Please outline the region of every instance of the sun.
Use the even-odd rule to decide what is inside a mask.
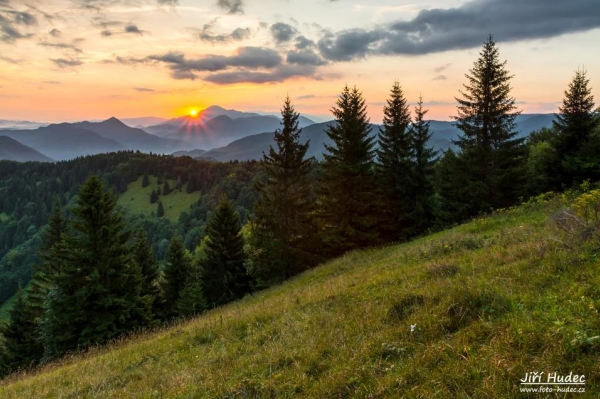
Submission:
[[[192,109],[190,112],[190,116],[193,117],[197,117],[199,113],[200,112],[196,109]]]

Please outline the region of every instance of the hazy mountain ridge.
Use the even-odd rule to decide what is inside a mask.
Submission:
[[[11,137],[0,135],[0,160],[5,160],[21,162],[53,162],[53,160],[36,150],[19,142]]]

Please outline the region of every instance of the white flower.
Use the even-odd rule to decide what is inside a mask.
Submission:
[[[410,331],[411,333],[414,332],[417,325],[418,324],[413,324],[411,325],[410,326]]]

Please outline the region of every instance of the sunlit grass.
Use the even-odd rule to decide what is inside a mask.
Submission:
[[[426,398],[520,398],[519,381],[528,371],[586,374],[586,393],[576,397],[594,397],[599,391],[598,381],[600,348],[590,337],[600,335],[600,265],[591,246],[582,242],[576,250],[565,250],[555,238],[560,234],[549,221],[549,216],[562,206],[557,200],[499,213],[410,243],[348,254],[285,283],[176,326],[149,334],[136,336],[25,375],[5,380],[0,395],[7,398],[51,397],[146,398],[292,398],[397,397]]]
[[[142,186],[142,176],[138,180],[128,185],[127,191],[119,196],[118,200],[118,204],[135,213],[142,213],[147,217],[151,217],[156,215],[158,203],[150,204],[150,194],[152,190],[156,190],[158,186],[156,177],[149,176],[150,185],[144,188]],[[173,221],[177,221],[181,213],[189,210],[190,206],[200,198],[200,193],[196,192],[189,194],[185,191],[185,184],[182,191],[175,190],[167,195],[162,195],[158,198],[163,204],[165,212],[165,217]],[[176,180],[169,180],[169,184],[172,191],[176,185]],[[161,192],[164,183],[160,185]]]

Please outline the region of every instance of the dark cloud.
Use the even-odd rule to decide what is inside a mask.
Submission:
[[[58,30],[56,29],[52,29],[49,33],[51,36],[56,37],[60,37],[62,33]]]
[[[141,87],[136,87],[133,89],[139,92],[154,92],[155,90],[153,89]]]
[[[203,79],[206,81],[222,85],[240,83],[255,83],[259,84],[266,83],[282,82],[290,78],[297,77],[312,77],[315,73],[315,68],[311,66],[287,65],[281,65],[273,70],[264,72],[241,70],[211,74]]]
[[[326,64],[326,61],[324,60],[312,50],[301,50],[299,51],[292,51],[288,52],[286,61],[289,64],[306,65],[321,66]]]
[[[217,0],[217,6],[222,9],[226,11],[228,14],[243,13],[243,4],[242,0]]]
[[[82,53],[83,51],[75,45],[66,43],[57,43],[42,42],[38,43],[38,45],[46,47],[53,47],[58,49],[67,50],[71,50],[77,53]]]
[[[421,10],[413,20],[393,22],[389,27],[370,30],[356,29],[326,34],[319,42],[319,49],[325,58],[336,61],[345,61],[362,58],[371,54],[383,54],[390,55],[399,54],[414,55],[477,47],[481,45],[490,33],[500,42],[547,38],[569,33],[585,31],[600,27],[600,3],[596,0],[575,0],[567,2],[560,0],[474,0],[455,8]]]
[[[136,25],[130,24],[126,26],[125,27],[125,33],[129,33],[134,34],[143,35],[144,32],[137,27]]]
[[[301,50],[303,50],[316,47],[316,43],[314,41],[309,39],[304,36],[300,36],[296,37],[295,41],[296,41],[295,45],[296,49]]]
[[[100,33],[102,37],[109,37],[113,35],[112,31],[108,30],[102,30],[104,31],[100,31],[102,32]]]
[[[249,38],[252,34],[251,29],[247,28],[238,28],[229,34],[223,35],[224,34],[218,35],[211,34],[209,28],[207,24],[199,34],[199,38],[204,41],[214,43],[225,43],[235,41],[240,41]]]
[[[277,43],[284,43],[290,41],[298,31],[290,25],[285,23],[280,22],[272,25],[270,29],[273,37]]]
[[[453,64],[449,63],[446,63],[446,64],[441,65],[433,69],[437,73],[439,73],[446,69]]]
[[[256,47],[242,47],[238,49],[236,54],[232,56],[210,55],[197,59],[188,59],[181,53],[173,52],[162,55],[155,55],[147,57],[142,60],[125,60],[129,63],[146,62],[159,62],[167,64],[172,73],[172,77],[176,79],[193,79],[197,78],[196,72],[215,72],[233,68],[258,69],[256,68],[272,69],[282,64],[282,58],[277,52],[271,49]],[[122,62],[117,58],[117,62]]]
[[[330,32],[326,32],[324,36],[318,41],[318,46],[322,56],[329,60],[338,61],[348,61],[354,59],[363,58],[374,51],[374,45],[380,41],[384,36],[384,32],[375,30],[369,31],[354,29],[334,34]]]
[[[438,81],[447,80],[447,76],[445,75],[439,75],[435,77],[431,80]]]
[[[61,68],[75,67],[83,64],[82,62],[78,60],[68,59],[59,58],[57,59],[51,59],[52,62],[56,65]]]
[[[4,61],[8,63],[15,64],[19,64],[21,61],[8,57],[7,57],[0,55],[0,60]]]
[[[21,11],[17,11],[9,7],[4,9],[0,9],[0,41],[11,43],[18,39],[30,38],[34,34],[25,34],[20,31],[19,26],[30,27],[37,24],[37,19],[32,13]]]

